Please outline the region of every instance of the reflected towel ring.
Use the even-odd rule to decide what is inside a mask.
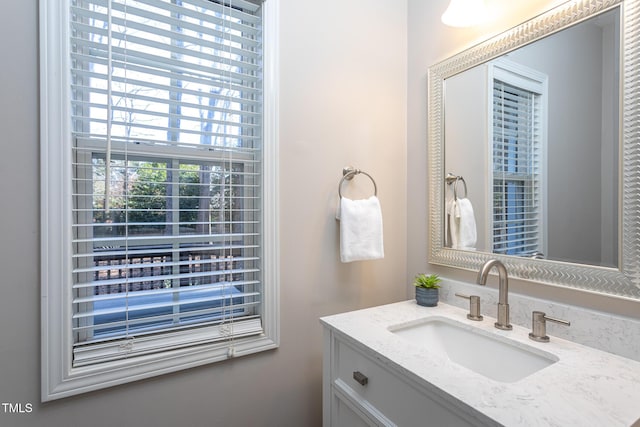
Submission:
[[[453,183],[454,200],[458,200],[457,193],[457,186],[459,181],[462,181],[464,188],[464,197],[462,198],[467,198],[468,192],[466,182],[462,176],[458,176],[451,173],[448,173],[446,177],[445,176],[445,181],[447,185],[452,185]]]
[[[372,176],[365,172],[359,169],[354,168],[350,166],[343,168],[343,176],[339,183],[338,189],[339,197],[342,198],[341,187],[344,181],[353,179],[353,177],[359,174],[363,174],[370,178],[374,186],[374,196],[377,196],[377,186],[375,181]]]
[[[464,197],[462,198],[467,198],[468,191],[467,188],[466,182],[462,176],[459,176],[456,180],[454,184],[454,199],[456,200],[458,199],[457,194],[457,186],[460,181],[462,181],[464,188]]]

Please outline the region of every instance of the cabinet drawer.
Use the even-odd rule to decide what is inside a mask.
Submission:
[[[333,386],[353,399],[364,410],[371,413],[371,406],[393,424],[404,426],[423,426],[427,425],[456,427],[470,425],[468,420],[445,408],[400,378],[396,373],[337,338],[334,342],[334,366],[332,382]]]

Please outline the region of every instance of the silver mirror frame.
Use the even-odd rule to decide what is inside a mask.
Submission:
[[[583,0],[563,4],[522,24],[432,66],[428,69],[428,147],[430,222],[429,263],[477,271],[484,262],[492,258],[500,259],[507,267],[511,276],[522,279],[634,299],[640,299],[640,0]],[[444,247],[444,194],[445,190],[444,151],[444,80],[465,70],[486,62],[517,48],[530,43],[615,7],[620,7],[621,25],[621,122],[621,172],[619,178],[620,197],[619,258],[619,269],[545,260],[540,260],[479,252],[456,250]]]

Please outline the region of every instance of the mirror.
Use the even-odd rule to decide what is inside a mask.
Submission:
[[[469,201],[474,209],[477,237],[473,250],[586,264],[618,267],[618,191],[617,187],[619,134],[619,8],[615,8],[509,52],[495,59],[463,71],[444,80],[444,170],[465,178]],[[445,193],[445,203],[451,204],[457,186],[452,182]],[[449,233],[445,241],[446,246],[460,249],[457,240]],[[445,233],[452,218],[447,214]]]
[[[638,112],[637,99],[639,88],[632,83],[640,77],[634,67],[625,67],[639,52],[637,39],[638,14],[628,1],[584,1],[567,3],[429,68],[430,263],[475,270],[487,259],[499,258],[508,266],[511,276],[640,299],[638,241],[640,214],[633,206],[637,197],[634,187],[640,185],[640,174],[636,169],[640,156],[632,147],[638,144]],[[464,232],[465,221],[451,222],[454,217],[464,218],[469,212],[464,202],[473,207],[473,212],[475,236]]]

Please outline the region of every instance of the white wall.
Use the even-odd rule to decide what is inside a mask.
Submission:
[[[506,30],[563,2],[562,0],[533,0],[525,2],[516,2],[509,0],[486,0],[493,12],[492,21],[474,28],[462,29],[448,27],[441,23],[440,17],[448,4],[448,0],[425,1],[421,0],[408,0],[408,80],[407,165],[408,174],[407,183],[408,194],[407,215],[407,224],[409,232],[407,236],[407,297],[414,294],[409,280],[417,273],[426,271],[438,273],[448,278],[469,282],[475,282],[476,272],[466,271],[433,265],[427,263],[428,215],[428,201],[426,160],[427,156],[427,71],[429,66]],[[510,288],[513,292],[636,318],[640,317],[640,302],[566,288],[510,279]],[[495,282],[491,281],[490,286],[495,287]]]
[[[3,248],[0,264],[4,294],[0,301],[0,402],[33,404],[31,414],[6,414],[0,405],[1,426],[218,426],[319,426],[321,422],[321,333],[319,316],[405,299],[406,207],[407,12],[405,0],[326,0],[280,0],[280,41],[281,93],[280,98],[281,346],[278,350],[185,371],[49,403],[39,404],[40,329],[39,300],[39,196],[37,0],[3,2],[0,26],[2,66],[0,70],[0,120],[3,154],[0,158],[0,183],[5,208],[0,211]],[[342,167],[351,163],[375,177],[384,215],[385,259],[377,261],[341,265],[338,253],[338,225],[333,217]],[[344,191],[354,197],[372,191],[366,178],[357,177]]]

